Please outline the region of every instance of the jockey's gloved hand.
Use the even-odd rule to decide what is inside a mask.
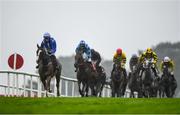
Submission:
[[[51,50],[47,50],[47,53],[50,54],[51,54]]]
[[[121,63],[121,68],[125,68],[125,64],[123,63]]]

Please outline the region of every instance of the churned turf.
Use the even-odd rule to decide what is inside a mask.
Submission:
[[[160,114],[176,114],[180,113],[180,99],[176,98],[168,99],[167,98],[161,99],[157,99],[153,98],[149,99],[140,98],[142,99],[122,98],[66,98],[62,97],[58,98],[25,98],[5,97],[0,97],[0,113],[70,113],[68,114],[74,113],[78,114],[79,113],[90,113],[88,114],[97,113],[115,113],[127,113],[129,114],[134,113],[155,114],[153,113]]]

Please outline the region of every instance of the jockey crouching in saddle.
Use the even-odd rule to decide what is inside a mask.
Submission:
[[[87,45],[89,44],[85,44],[87,43],[83,40],[81,40],[75,51],[77,53],[81,51],[83,52],[83,59],[87,62],[91,64],[92,64],[91,59],[91,50],[89,46]],[[77,72],[78,67],[77,66],[75,63],[74,66],[76,68],[75,72]],[[93,69],[94,69],[94,68],[93,67]]]
[[[168,68],[170,71],[171,76],[173,80],[173,82],[177,82],[176,81],[174,77],[174,63],[172,59],[171,59],[167,56],[165,57],[164,58],[161,63],[160,66],[160,68],[163,74],[163,72],[165,67],[169,67]],[[162,76],[163,76],[163,75],[162,74]]]
[[[136,54],[133,54],[131,57],[129,63],[130,71],[129,75],[130,74],[134,71],[137,71],[138,70],[139,58]],[[136,67],[136,70],[134,70],[135,68],[133,67]]]
[[[129,73],[129,77],[128,80],[130,77],[132,72],[138,72],[139,64],[139,57],[135,54],[134,53],[131,57],[130,61],[129,62],[130,71]]]
[[[142,64],[147,60],[145,59],[150,59],[154,62],[151,63],[153,63],[152,68],[153,72],[156,77],[158,77],[157,72],[159,72],[157,66],[157,62],[158,58],[156,53],[154,52],[153,51],[151,48],[147,48],[145,52],[141,54],[141,57],[140,55],[139,61],[141,65],[142,66]],[[141,67],[140,74],[140,78],[142,78],[143,70],[144,72],[143,68]]]
[[[52,38],[50,34],[47,32],[45,34],[44,32],[43,38],[44,38],[41,44],[41,48],[44,48],[47,52],[47,53],[50,57],[54,67],[54,70],[57,70],[58,69],[57,64],[58,66],[55,54],[56,50],[56,40],[55,42],[54,38]],[[39,62],[37,60],[37,64],[38,64],[36,67],[37,68],[39,68]]]
[[[121,69],[122,68],[124,76],[127,78],[127,73],[125,68],[126,60],[126,56],[124,52],[123,53],[121,48],[118,48],[116,51],[116,52],[113,57],[113,63],[114,61],[113,68],[112,72],[113,72],[115,68],[115,64],[120,64]],[[111,72],[111,74],[112,74],[112,73]]]
[[[92,63],[94,67],[95,71],[100,72],[100,73],[103,72],[102,67],[99,65],[101,61],[101,57],[99,52],[98,52],[93,49],[91,49],[91,57]]]

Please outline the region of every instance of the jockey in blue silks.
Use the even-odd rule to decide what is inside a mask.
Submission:
[[[77,47],[75,51],[76,53],[80,51],[81,49],[83,52],[83,56],[84,60],[91,63],[91,50],[89,46],[87,45],[89,44],[85,44],[87,43],[83,40],[81,40]],[[77,65],[76,64],[74,65],[76,69],[75,72],[77,71]]]
[[[54,38],[53,39],[49,33],[44,33],[43,38],[44,36],[44,38],[41,44],[41,47],[46,49],[48,54],[50,55],[54,55],[56,51],[56,42]]]
[[[55,68],[56,69],[58,69],[57,64],[58,66],[56,56],[55,57],[56,48],[56,43],[55,39],[51,37],[51,36],[47,31],[45,34],[44,32],[43,38],[44,38],[41,44],[41,47],[45,49],[47,53],[50,57]],[[38,66],[40,65],[36,66],[36,68],[40,67]]]

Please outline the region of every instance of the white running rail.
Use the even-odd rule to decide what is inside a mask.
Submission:
[[[5,71],[0,71],[0,95],[3,96],[11,96],[34,97],[43,97],[45,96],[45,92],[43,89],[43,87],[38,75],[36,74],[31,74],[24,72]],[[63,76],[61,76],[60,85],[60,92],[61,96],[68,97],[78,97],[81,95],[79,95],[77,83],[77,79],[74,79]],[[48,96],[56,97],[56,91],[57,93],[56,85],[56,81],[54,77],[51,81],[51,85],[52,93],[47,94],[50,95]],[[111,92],[110,87],[106,85],[103,90],[102,95],[102,97],[109,97],[111,96]]]

